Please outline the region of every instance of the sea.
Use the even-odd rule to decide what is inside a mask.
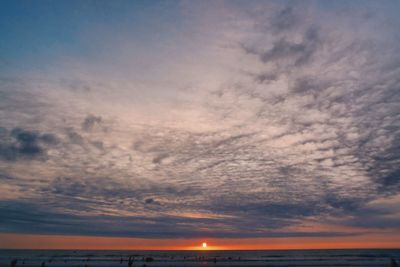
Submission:
[[[134,267],[155,267],[159,266],[168,267],[211,266],[209,267],[228,266],[241,266],[239,267],[252,266],[278,267],[287,266],[322,266],[326,267],[335,266],[391,267],[396,265],[400,267],[400,249],[337,249],[333,250],[274,250],[240,251],[236,250],[214,251],[116,251],[64,250],[0,250],[0,266],[49,267],[66,267],[71,266],[78,267],[124,267],[130,264]]]

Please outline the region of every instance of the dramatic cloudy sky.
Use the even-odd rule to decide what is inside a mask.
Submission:
[[[395,1],[88,1],[2,1],[0,5],[0,233],[155,238],[253,238],[355,237],[386,233],[389,237],[400,233],[400,37],[400,3]]]

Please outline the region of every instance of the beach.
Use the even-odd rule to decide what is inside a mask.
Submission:
[[[83,267],[96,266],[112,266],[116,267],[129,266],[129,257],[132,261],[132,266],[145,266],[149,267],[166,266],[240,266],[300,266],[365,266],[378,267],[391,266],[391,260],[400,261],[400,249],[377,249],[375,250],[367,249],[361,250],[289,250],[269,251],[265,250],[251,251],[96,251],[82,250],[78,251],[70,250],[0,250],[0,266],[11,266],[11,261],[16,260],[16,266],[32,267],[36,266],[57,267],[79,266]]]

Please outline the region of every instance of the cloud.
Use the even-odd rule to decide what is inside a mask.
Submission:
[[[76,132],[72,129],[68,129],[67,132],[68,130],[67,134],[71,142],[71,143],[76,144],[83,145],[84,143],[84,139],[80,134]]]
[[[333,231],[305,233],[298,228],[302,223],[313,222],[363,228],[364,233],[395,227],[398,212],[376,202],[386,197],[395,197],[399,191],[399,118],[400,111],[398,43],[392,32],[381,19],[393,20],[385,10],[377,9],[375,15],[366,19],[364,13],[351,9],[343,13],[307,2],[304,6],[286,5],[279,3],[257,3],[241,5],[226,2],[223,9],[189,5],[182,26],[189,35],[171,34],[156,42],[146,39],[146,47],[141,47],[136,37],[127,32],[106,32],[103,45],[112,59],[94,51],[94,62],[72,57],[58,70],[47,70],[50,74],[37,73],[35,79],[23,73],[16,79],[0,80],[0,120],[4,127],[0,128],[0,191],[8,196],[1,198],[1,231],[153,237],[195,237],[202,236],[223,237],[344,236],[352,234]]]
[[[210,237],[225,237],[229,236],[234,237],[283,237],[338,236],[351,236],[357,234],[337,232],[273,232],[269,233],[235,232],[226,231],[216,232],[210,232],[206,230],[196,229],[193,225],[209,224],[214,222],[212,219],[180,218],[171,216],[167,217],[155,217],[151,218],[141,217],[117,217],[104,215],[83,217],[60,213],[46,211],[28,203],[10,202],[0,202],[0,211],[4,214],[3,223],[2,232],[13,232],[43,234],[55,234],[61,232],[64,234],[81,234],[99,236],[110,236],[158,238],[199,237],[206,235]],[[18,223],[7,223],[13,221]]]
[[[102,120],[102,118],[100,116],[88,115],[84,120],[82,124],[82,130],[87,131],[91,131],[97,125],[101,124]]]
[[[295,13],[294,12],[293,7],[289,6],[287,6],[278,12],[276,16],[272,19],[270,24],[273,30],[277,32],[288,30],[295,26],[298,21],[298,19]]]
[[[154,157],[153,159],[153,163],[158,164],[162,163],[163,160],[167,158],[168,158],[169,155],[167,153],[164,153],[160,154]]]
[[[13,161],[19,158],[26,159],[37,159],[45,157],[45,146],[51,146],[56,145],[58,141],[56,136],[50,133],[40,134],[36,132],[22,129],[20,128],[15,128],[10,131],[8,136],[4,133],[4,138],[5,142],[0,143],[0,159]]]
[[[274,43],[272,48],[264,53],[260,54],[260,59],[263,63],[267,63],[271,61],[282,61],[288,59],[293,61],[294,65],[301,65],[307,63],[315,52],[317,48],[318,42],[318,31],[314,28],[309,28],[305,34],[302,41],[300,43],[296,43],[290,42],[284,39],[281,39]]]

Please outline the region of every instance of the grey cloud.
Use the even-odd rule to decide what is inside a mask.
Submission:
[[[267,82],[274,81],[278,78],[278,74],[274,73],[263,73],[259,74],[256,74],[255,77],[256,80],[261,83]]]
[[[148,204],[154,203],[154,199],[150,198],[146,199],[145,198],[145,203]]]
[[[386,207],[385,204],[377,205],[373,206],[363,203],[363,205],[359,205],[359,207],[351,212],[349,216],[340,220],[342,224],[357,227],[368,229],[381,229],[394,228],[398,229],[400,224],[400,218],[396,214],[398,213],[398,209],[392,206]],[[397,206],[397,204],[391,204]]]
[[[368,214],[370,215],[363,214],[363,215],[353,219],[347,221],[344,223],[351,226],[368,228],[372,229],[399,228],[400,223],[400,219],[396,218],[385,218],[381,217],[376,214]]]
[[[400,160],[400,149],[397,143],[392,143],[390,147],[377,155],[373,157],[369,170],[370,174],[379,185],[379,189],[384,193],[395,193],[399,191],[400,187],[400,170],[399,166]]]
[[[308,62],[311,58],[315,52],[319,45],[319,41],[318,32],[316,28],[312,27],[306,32],[301,43],[296,43],[288,41],[285,39],[281,39],[274,43],[271,49],[264,53],[260,54],[260,60],[265,63],[269,63],[271,61],[277,61],[289,59],[294,65],[299,66]]]
[[[141,151],[142,147],[144,143],[141,141],[137,141],[132,144],[132,149],[135,150]]]
[[[335,195],[329,193],[325,196],[324,200],[325,202],[329,207],[343,211],[347,213],[351,213],[355,212],[362,207],[363,204],[365,204],[365,200],[359,197],[346,197],[348,196],[343,197]]]
[[[163,160],[167,158],[168,158],[169,154],[167,153],[161,153],[154,157],[152,162],[156,164],[158,164],[162,163]]]
[[[183,197],[199,193],[197,189],[191,187],[168,184],[161,184],[147,183],[140,185],[138,185],[132,182],[119,182],[114,179],[98,177],[58,177],[48,186],[41,188],[42,192],[55,193],[56,195],[74,197],[86,197],[91,200],[95,198],[108,200],[117,199],[128,199],[141,200],[150,194],[155,195]]]
[[[301,77],[294,82],[294,86],[292,88],[293,93],[303,94],[306,93],[310,93],[308,92],[313,91],[317,88],[319,88],[314,79],[310,77]]]
[[[257,233],[248,232],[224,231],[220,232],[214,231],[197,230],[193,225],[210,224],[216,220],[204,219],[182,219],[174,217],[156,217],[152,218],[140,217],[128,217],[98,216],[81,217],[69,214],[49,211],[26,202],[12,202],[0,201],[0,212],[5,215],[1,218],[2,225],[0,229],[4,232],[35,233],[36,234],[57,234],[61,232],[64,234],[80,234],[100,236],[141,237],[152,238],[168,238],[189,237],[194,238],[206,235],[210,237],[303,237],[351,236],[355,234],[336,232],[271,232],[269,231]]]
[[[93,141],[91,142],[93,146],[94,146],[98,149],[100,150],[104,150],[104,145],[102,141]]]
[[[94,129],[94,128],[102,123],[102,117],[100,116],[88,115],[84,120],[82,123],[82,130],[86,131],[90,131]]]
[[[56,135],[47,133],[46,134],[42,134],[40,137],[41,141],[42,141],[47,144],[52,145],[57,145],[60,141],[57,137]]]
[[[85,144],[85,141],[83,137],[78,133],[72,129],[67,129],[67,133],[68,137],[71,142],[71,143],[81,145]]]
[[[12,180],[15,178],[5,173],[0,173],[0,179],[7,180]]]
[[[90,83],[80,80],[71,80],[61,79],[61,84],[64,84],[70,88],[71,88],[72,91],[80,93],[87,93],[91,91],[92,91],[92,87],[90,84]]]
[[[26,130],[19,128],[15,128],[10,131],[8,137],[7,134],[0,144],[0,158],[7,160],[17,160],[18,158],[29,159],[37,159],[41,158],[45,156],[46,148],[48,146],[53,146],[58,144],[58,139],[55,135],[48,133],[43,134],[39,134],[38,132]]]
[[[289,6],[284,8],[280,11],[273,17],[271,22],[270,24],[273,30],[273,31],[278,32],[290,29],[294,26],[295,26],[298,21],[297,15],[295,15],[295,13],[293,9],[293,7]]]
[[[398,187],[398,185],[400,182],[400,169],[396,169],[392,171],[389,171],[389,173],[385,173],[384,177],[383,175],[382,183],[385,188],[384,190],[387,190],[387,187],[391,187],[396,186]]]
[[[255,218],[259,216],[264,217],[267,213],[270,217],[263,223],[266,223],[268,227],[275,227],[277,228],[282,227],[283,219],[296,219],[298,220],[302,217],[312,216],[313,215],[320,214],[322,207],[317,203],[289,203],[280,202],[274,203],[270,201],[263,202],[261,201],[246,201],[246,199],[242,199],[243,203],[236,203],[233,206],[232,203],[224,203],[217,208],[221,208],[225,212],[230,210],[233,211],[243,211],[248,216],[252,216]],[[277,219],[275,226],[267,223],[273,219]],[[294,222],[288,221],[289,225]],[[228,204],[228,206],[224,206],[224,204]]]

